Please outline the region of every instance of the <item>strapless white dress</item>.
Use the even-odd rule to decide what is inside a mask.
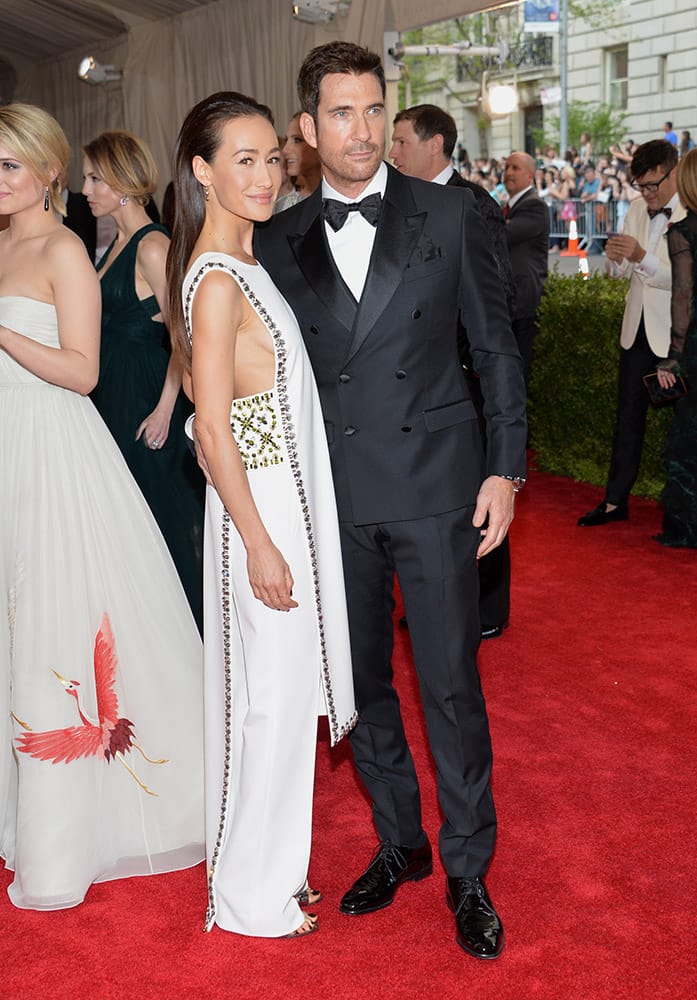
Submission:
[[[275,353],[275,380],[270,391],[233,401],[230,423],[262,521],[290,567],[298,607],[285,614],[269,609],[254,597],[248,580],[246,551],[232,522],[213,487],[207,492],[204,561],[204,621],[206,832],[209,880],[209,904],[206,923],[245,935],[276,937],[294,931],[304,920],[294,895],[305,886],[309,866],[317,716],[327,714],[332,745],[342,738],[356,721],[339,532],[326,435],[314,378],[295,317],[264,269],[223,254],[204,253],[194,262],[183,284],[184,313],[190,331],[190,311],[201,279],[214,268],[237,282],[268,330]]]
[[[4,606],[0,614],[0,854],[15,875],[8,891],[13,904],[24,908],[55,909],[80,904],[92,882],[180,869],[203,859],[202,740],[202,653],[196,627],[164,541],[113,439],[88,397],[40,380],[0,349],[0,601]],[[50,347],[60,346],[54,305],[23,297],[0,297],[0,324]]]

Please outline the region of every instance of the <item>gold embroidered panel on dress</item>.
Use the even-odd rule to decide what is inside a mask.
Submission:
[[[233,400],[231,411],[231,427],[246,470],[264,468],[282,463],[283,459],[282,443],[283,438],[273,403],[273,392],[268,392]]]

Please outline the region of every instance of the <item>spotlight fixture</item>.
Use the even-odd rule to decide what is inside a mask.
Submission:
[[[493,119],[507,116],[517,111],[519,107],[517,84],[515,78],[511,84],[490,84],[487,71],[483,71],[481,81],[480,102],[483,111],[487,118]]]
[[[291,13],[293,18],[299,21],[309,23],[327,23],[333,21],[337,14],[346,13],[350,6],[350,0],[304,0],[304,2],[291,4]]]
[[[488,90],[488,101],[491,116],[504,116],[512,113],[518,110],[518,98],[516,86],[511,85],[500,85],[496,86],[490,86]]]
[[[112,65],[104,65],[100,63],[92,56],[86,56],[79,64],[77,72],[80,79],[91,84],[96,85],[106,82],[111,82],[120,80],[122,76],[121,71],[117,69]]]

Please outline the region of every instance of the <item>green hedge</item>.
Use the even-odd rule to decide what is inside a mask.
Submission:
[[[619,336],[628,282],[597,273],[586,279],[561,275],[556,270],[549,275],[539,312],[540,331],[535,343],[535,356],[529,390],[530,439],[540,469],[602,486],[606,484],[616,411]],[[672,416],[672,407],[650,408],[641,466],[634,493],[658,500],[665,480],[662,448]]]

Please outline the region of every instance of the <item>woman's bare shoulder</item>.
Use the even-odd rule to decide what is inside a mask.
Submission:
[[[158,230],[153,230],[142,237],[138,245],[137,255],[139,259],[159,259],[167,254],[170,242],[169,238],[165,233]]]
[[[46,236],[45,250],[51,257],[59,260],[65,257],[73,264],[85,264],[92,265],[83,242],[77,235],[65,226],[59,226]]]

